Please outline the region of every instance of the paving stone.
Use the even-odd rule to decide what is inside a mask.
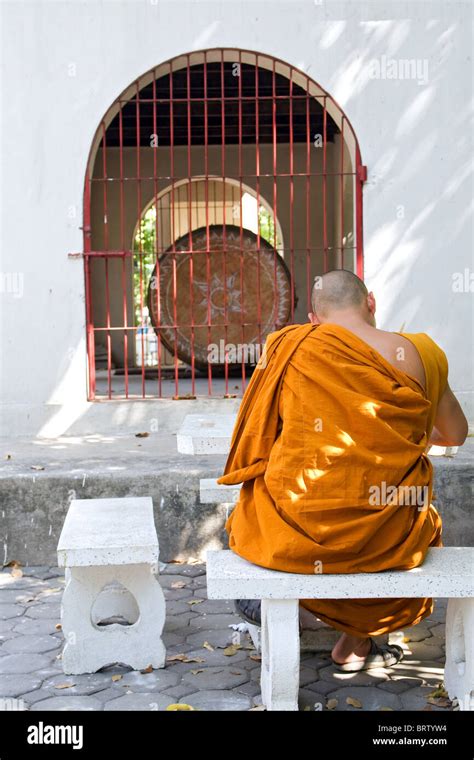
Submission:
[[[76,696],[87,696],[101,690],[113,687],[112,675],[109,673],[98,672],[100,673],[74,675],[56,674],[53,677],[43,680],[42,689],[51,691],[50,696],[62,695],[67,696],[71,695]],[[72,684],[67,688],[59,688],[67,684]]]
[[[124,689],[127,688],[135,692],[147,692],[167,690],[169,687],[173,687],[178,685],[180,681],[180,677],[178,673],[167,667],[166,669],[154,670],[153,672],[145,674],[135,671],[125,674],[119,683]]]
[[[9,619],[1,620],[0,621],[0,634],[8,632],[12,630],[18,621],[14,618]]]
[[[200,575],[202,576],[197,576],[192,579],[192,586],[194,589],[207,588],[207,579],[206,575]]]
[[[236,615],[233,602],[228,600],[207,600],[197,605],[190,605],[192,610],[200,615],[207,614],[211,614]],[[193,599],[205,598],[202,594],[198,593],[193,596]],[[242,622],[238,617],[235,622]]]
[[[249,681],[237,687],[236,687],[235,691],[246,695],[252,698],[260,694],[260,684],[254,681]]]
[[[205,615],[194,617],[190,622],[190,626],[195,629],[204,630],[213,630],[211,629],[221,630],[232,624],[238,623],[239,619],[236,615],[222,614],[217,614]]]
[[[427,697],[433,690],[433,686],[418,686],[417,688],[411,689],[400,695],[403,710],[413,710],[420,711],[427,707],[430,707],[432,711],[448,711],[453,708],[444,708],[427,703]]]
[[[169,574],[165,575],[161,574],[159,577],[159,582],[162,588],[165,589],[172,590],[174,585],[184,583],[186,588],[189,590],[193,590],[193,583],[192,579],[188,576],[173,574]]]
[[[324,710],[327,700],[324,694],[315,692],[315,691],[307,689],[300,689],[298,696],[298,710],[304,710],[310,707],[310,711],[316,711],[321,712]]]
[[[35,601],[40,591],[36,591],[36,596],[31,589],[13,589],[9,588],[0,590],[0,600],[1,604],[14,604],[19,603],[25,605],[30,602]]]
[[[435,661],[425,660],[421,662],[417,660],[410,660],[407,658],[393,668],[387,668],[386,671],[391,680],[409,679],[414,681],[414,686],[423,684],[436,685],[444,680],[444,664]]]
[[[331,665],[329,654],[317,653],[316,654],[310,653],[302,653],[300,658],[301,660],[301,664],[307,667],[313,668],[318,671],[321,668],[327,667]]]
[[[166,606],[166,617],[167,621],[170,617],[180,615],[184,613],[189,613],[194,611],[192,606],[187,603],[190,600],[176,600],[174,601],[167,601]]]
[[[254,667],[255,663],[249,660],[250,651],[242,649],[237,651],[233,656],[227,656],[223,654],[224,649],[217,649],[210,651],[204,647],[199,649],[193,649],[186,652],[186,656],[190,658],[202,658],[206,661],[201,664],[192,665],[193,668],[196,667],[221,666],[226,667],[237,663],[240,666],[248,665],[250,667]]]
[[[43,620],[37,619],[32,619],[25,616],[13,621],[14,631],[17,635],[44,635],[53,634],[57,632],[56,626],[59,622],[54,619],[47,619]]]
[[[0,697],[18,697],[25,693],[39,688],[42,679],[33,673],[26,675],[13,674],[0,676]]]
[[[334,683],[329,681],[319,680],[314,681],[314,682],[306,684],[305,688],[309,690],[313,691],[320,695],[324,696],[333,691],[334,691]]]
[[[165,710],[168,705],[176,701],[173,697],[155,692],[148,693],[126,694],[118,698],[115,698],[105,703],[104,708],[105,711],[154,711]]]
[[[442,623],[436,623],[432,626],[430,630],[433,637],[438,637],[444,641],[446,632],[446,627],[444,622]]]
[[[0,658],[0,674],[22,674],[31,673],[47,666],[50,662],[50,658],[45,655],[35,654],[11,654]]]
[[[102,710],[103,706],[101,702],[93,697],[85,697],[75,696],[65,697],[54,697],[38,701],[31,705],[30,710],[35,711],[42,711],[46,710],[57,711],[91,711]]]
[[[182,632],[178,633],[178,632],[165,631],[162,636],[163,642],[168,651],[172,648],[186,645],[189,649],[192,646],[186,644],[186,636],[189,630],[188,628],[184,628]]]
[[[25,607],[15,604],[0,603],[0,620],[6,620],[18,617],[22,615],[25,611]]]
[[[243,684],[249,680],[249,675],[245,668],[238,668],[237,664],[233,666],[223,667],[212,667],[200,668],[198,663],[197,665],[190,666],[190,671],[182,676],[182,681],[203,690],[216,689],[232,689]],[[195,675],[191,672],[193,670],[197,671]]]
[[[4,651],[11,653],[19,652],[26,653],[37,653],[39,654],[51,651],[60,647],[61,643],[60,641],[52,636],[44,635],[45,636],[33,635],[17,635],[16,638],[6,642],[3,647]]]
[[[191,599],[193,595],[191,588],[187,589],[186,588],[176,589],[168,589],[164,588],[163,593],[166,601],[175,601],[185,599]]]
[[[374,686],[345,686],[345,687],[337,689],[330,693],[327,698],[334,698],[338,700],[338,704],[335,708],[336,711],[357,711],[368,710],[377,711],[384,707],[389,707],[396,711],[401,709],[402,706],[398,695],[388,692],[384,692]],[[355,699],[362,703],[362,708],[356,708],[348,704],[345,700],[349,697]]]
[[[189,684],[185,683],[182,683],[174,687],[168,688],[167,687],[166,692],[167,696],[173,697],[176,702],[181,698],[194,694],[197,690]]]
[[[53,618],[56,622],[60,622],[60,604],[54,604],[38,603],[29,607],[25,613],[27,617],[34,619],[47,619],[52,620]]]
[[[419,662],[422,662],[426,660],[431,660],[444,659],[444,653],[440,645],[432,644],[428,644],[426,640],[421,642],[409,642],[405,645],[408,649],[404,656],[404,660],[406,659],[409,661],[415,659]]]
[[[252,702],[251,698],[244,694],[234,691],[216,689],[197,692],[190,697],[184,697],[178,701],[185,704],[189,698],[188,703],[199,710],[208,711],[228,711],[247,710],[252,707]]]
[[[3,633],[0,633],[0,644],[2,644],[8,640],[16,638],[18,634],[17,634],[13,631],[7,631]]]
[[[205,563],[193,564],[169,563],[164,570],[161,571],[161,575],[181,575],[189,577],[193,577],[205,575],[206,571],[206,567]]]
[[[23,694],[21,698],[24,700],[27,706],[34,704],[35,702],[42,701],[52,698],[53,696],[57,696],[61,692],[56,692],[52,693],[52,691],[48,689],[39,688],[37,689]]]
[[[390,680],[377,684],[377,688],[396,694],[400,694],[406,691],[411,688],[414,688],[417,684],[422,683],[422,679],[402,679],[398,680]]]
[[[189,634],[190,630],[190,626],[191,620],[195,617],[194,613],[190,612],[186,612],[178,615],[171,616],[166,618],[164,627],[164,631],[176,631],[183,630],[183,635]],[[194,628],[191,630],[195,630]]]
[[[94,693],[94,699],[101,700],[99,701],[103,704],[119,697],[123,696],[123,690],[118,687],[113,686]]]
[[[384,669],[375,669],[368,671],[362,671],[355,673],[345,673],[337,670],[334,666],[331,665],[318,670],[318,678],[335,684],[335,688],[348,684],[360,686],[371,686],[389,679],[389,677]]]
[[[429,627],[420,623],[420,624],[409,628],[403,629],[403,637],[408,640],[408,645],[412,642],[417,642],[425,640],[430,638],[432,634]]]
[[[187,643],[191,644],[195,648],[201,648],[204,641],[208,641],[208,643],[215,647],[225,647],[232,643],[233,629],[225,628],[222,630],[215,629],[215,630],[206,629],[196,633],[188,635],[186,638]]]

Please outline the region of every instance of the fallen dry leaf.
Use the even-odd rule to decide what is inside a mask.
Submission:
[[[175,589],[179,589],[184,588],[187,584],[183,581],[176,581],[171,584],[171,588]]]
[[[335,698],[331,699],[329,699],[326,704],[326,708],[329,710],[333,710],[337,707],[338,703],[338,700]]]
[[[4,458],[7,460],[11,460],[12,458],[11,454],[6,454]]]
[[[448,694],[445,689],[443,685],[441,683],[434,691],[430,692],[427,696],[429,698],[437,698],[441,697],[444,698],[448,698]]]
[[[55,626],[55,629],[58,630],[62,630],[62,625],[59,623],[58,622]]]
[[[249,655],[249,659],[250,659],[257,662],[261,662],[261,655],[255,654],[253,655]]]
[[[115,682],[122,680],[123,676],[119,674],[116,674],[111,677],[111,679],[114,683]]]
[[[19,578],[23,577],[23,573],[21,569],[19,567],[17,568],[13,568],[11,572],[11,576],[15,578]]]
[[[242,674],[241,671],[230,671],[231,674],[236,675],[240,675]]]
[[[236,654],[238,650],[242,648],[240,644],[232,644],[224,649],[223,651],[223,655],[228,656],[232,656]]]
[[[428,697],[427,699],[427,703],[440,707],[445,708],[451,707],[452,705],[451,700],[448,698],[436,698]]]
[[[362,708],[362,703],[357,699],[350,697],[346,697],[346,702],[347,704],[356,708]]]
[[[186,657],[188,656],[183,653],[175,655],[167,658],[167,662],[175,662],[177,661],[186,663],[190,663],[194,662],[198,663],[205,662],[205,659],[200,657],[192,658]]]
[[[191,674],[196,675],[200,673],[204,672],[204,669],[196,669],[194,670],[190,670]]]
[[[249,709],[249,711],[263,711],[266,709],[264,705],[258,704],[260,705],[258,705],[254,707]]]
[[[187,602],[189,606],[190,605],[193,606],[193,605],[197,605],[205,601],[204,599],[192,599]]]
[[[210,651],[214,651],[214,647],[207,641],[206,640],[203,644],[203,648],[204,648]]]
[[[135,437],[140,438],[144,438],[149,437],[150,433],[148,432],[140,432],[135,434]]]
[[[34,465],[30,466],[30,469],[38,471],[41,471],[45,469],[45,467],[40,465]]]
[[[175,703],[168,705],[166,708],[165,707],[166,711],[193,711],[196,709],[190,705],[183,703]]]
[[[153,666],[150,664],[145,668],[141,670],[140,669],[140,673],[145,674],[152,673],[153,671]]]
[[[58,684],[53,687],[56,689],[65,689],[73,687],[77,684],[74,683],[61,683],[63,684]]]
[[[389,707],[387,707],[383,706],[379,708],[379,711],[393,711],[393,708]]]

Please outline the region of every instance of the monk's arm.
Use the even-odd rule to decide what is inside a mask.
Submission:
[[[430,445],[451,446],[459,446],[463,444],[468,434],[468,423],[459,403],[448,384],[447,385],[439,403],[433,429],[431,433],[429,443]]]

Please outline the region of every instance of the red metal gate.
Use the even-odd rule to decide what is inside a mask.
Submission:
[[[306,321],[313,277],[334,268],[348,268],[362,276],[362,187],[365,177],[356,136],[345,115],[330,96],[308,76],[282,61],[249,51],[215,49],[183,55],[165,63],[136,80],[111,106],[96,133],[86,176],[84,195],[84,241],[89,399],[192,397],[202,394],[228,397],[242,393],[268,333],[289,323]]]

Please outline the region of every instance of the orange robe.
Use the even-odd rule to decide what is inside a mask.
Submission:
[[[441,518],[431,504],[432,466],[425,452],[439,401],[446,386],[448,369],[445,354],[426,334],[402,334],[417,347],[425,369],[426,391],[416,379],[397,369],[367,343],[342,326],[327,323],[316,327],[311,324],[290,326],[268,336],[265,350],[254,372],[241,404],[224,473],[218,483],[233,485],[243,483],[239,500],[226,525],[231,550],[259,566],[295,573],[353,573],[412,568],[423,563],[428,547],[441,545]],[[432,599],[383,599],[325,600],[301,600],[302,605],[335,628],[356,635],[378,635],[415,624],[432,612]]]

